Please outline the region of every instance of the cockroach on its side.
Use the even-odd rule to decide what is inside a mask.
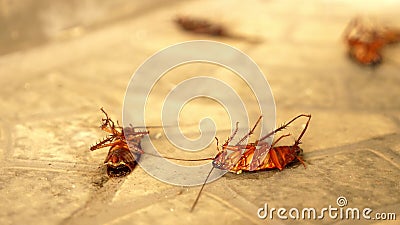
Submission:
[[[308,126],[311,116],[309,115],[301,114],[285,124],[261,138],[254,143],[250,143],[246,145],[241,145],[242,142],[249,138],[256,128],[262,117],[260,116],[258,120],[250,132],[246,135],[235,145],[229,145],[237,132],[238,126],[235,131],[222,146],[222,150],[216,156],[213,162],[214,167],[217,168],[227,170],[238,174],[244,171],[254,171],[266,169],[275,169],[283,170],[285,166],[297,159],[305,165],[299,154],[302,153],[302,149],[298,145]],[[282,138],[290,135],[284,135],[279,138],[269,146],[267,142],[262,142],[272,135],[286,128],[287,126],[300,117],[308,117],[308,120],[301,134],[292,146],[275,146]],[[233,151],[228,157],[228,150]],[[217,140],[217,146],[218,144],[218,138]]]
[[[222,151],[217,147],[219,152],[212,160],[213,167],[208,174],[191,209],[193,211],[198,201],[202,191],[206,183],[214,168],[225,170],[238,174],[244,171],[255,171],[271,169],[276,169],[283,170],[287,165],[296,161],[300,161],[306,168],[304,161],[300,156],[302,150],[299,146],[301,143],[301,139],[308,127],[312,115],[300,114],[302,115],[297,116],[287,123],[272,131],[260,139],[253,143],[242,145],[242,142],[249,138],[261,120],[262,116],[261,115],[253,128],[235,145],[230,145],[230,143],[238,131],[238,122],[236,125],[236,129],[222,146]],[[269,146],[267,142],[262,142],[272,135],[286,128],[287,126],[300,117],[309,117],[303,130],[295,142],[292,146],[275,146],[281,139],[289,135],[289,134],[281,136]],[[229,155],[228,151],[233,151]],[[217,143],[218,147],[218,139],[216,137]]]
[[[132,171],[136,165],[136,162],[140,157],[143,152],[140,145],[141,139],[150,132],[146,131],[136,131],[134,127],[131,126],[126,128],[123,128],[119,126],[115,126],[114,122],[110,119],[107,113],[101,107],[101,111],[105,114],[106,118],[102,120],[102,124],[100,127],[101,129],[109,134],[106,138],[94,145],[90,147],[91,151],[106,147],[110,147],[109,151],[104,163],[107,167],[107,172],[108,176],[113,177],[119,177],[127,175],[132,172]],[[131,151],[129,147],[133,148],[135,150]]]

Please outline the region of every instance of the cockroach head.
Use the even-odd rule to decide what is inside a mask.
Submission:
[[[294,148],[292,149],[295,154],[297,155],[301,155],[303,153],[303,149],[298,146],[299,145],[295,145],[291,148]]]

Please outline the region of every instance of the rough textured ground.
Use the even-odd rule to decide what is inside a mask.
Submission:
[[[0,2],[1,45],[0,68],[1,83],[0,116],[0,224],[258,224],[289,222],[277,218],[261,220],[257,217],[257,209],[268,203],[269,207],[299,208],[312,207],[319,209],[330,206],[337,207],[336,200],[339,196],[346,196],[349,207],[372,208],[374,212],[395,212],[400,218],[400,90],[400,45],[394,45],[384,51],[384,63],[375,69],[362,67],[347,59],[341,35],[348,21],[356,15],[372,15],[400,28],[399,2],[393,1],[281,1],[184,1],[137,3],[121,0],[112,2],[87,0],[51,3],[44,1]],[[178,187],[159,182],[138,166],[131,175],[121,179],[108,179],[101,164],[107,153],[106,149],[90,153],[88,147],[105,135],[98,128],[101,117],[99,107],[105,107],[113,118],[120,120],[124,95],[129,79],[138,66],[160,49],[179,42],[194,39],[210,39],[225,42],[240,49],[253,58],[264,72],[271,86],[277,106],[277,123],[279,124],[300,113],[311,113],[313,117],[309,129],[303,139],[304,156],[308,168],[292,167],[283,171],[267,171],[256,173],[228,174],[207,186],[194,213],[188,212],[200,187]],[[262,40],[259,44],[244,39],[214,38],[186,33],[178,29],[172,21],[177,14],[205,17],[224,24],[237,34]],[[187,109],[189,119],[219,111],[213,116],[216,121],[228,121],[227,116],[218,105],[203,105],[204,112],[196,114]],[[207,67],[181,68],[181,79],[197,73],[224,74],[223,68]],[[318,224],[389,223],[381,220],[325,220],[301,220],[302,223]],[[302,121],[289,131],[298,135]],[[155,93],[154,102],[161,101],[163,97]],[[150,116],[156,117],[160,112],[152,111]],[[166,83],[160,90],[171,89]],[[249,108],[255,107],[249,98]],[[168,142],[162,142],[168,150]]]

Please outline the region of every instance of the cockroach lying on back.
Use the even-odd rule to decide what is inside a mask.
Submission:
[[[223,149],[218,149],[218,153],[215,157],[206,159],[204,160],[213,160],[213,166],[207,176],[191,209],[193,211],[200,197],[202,191],[206,183],[214,168],[225,170],[238,174],[242,173],[242,171],[258,171],[270,169],[276,169],[283,170],[288,165],[294,162],[298,161],[305,166],[304,162],[300,155],[303,151],[299,146],[311,119],[311,115],[307,114],[300,114],[287,123],[272,131],[263,137],[251,143],[245,144],[242,143],[251,136],[262,118],[262,116],[260,116],[253,128],[235,144],[230,144],[238,130],[238,124],[236,124],[236,129],[221,147]],[[275,146],[282,138],[289,136],[289,134],[283,135],[276,140],[270,145],[266,142],[264,140],[276,133],[286,128],[289,124],[302,117],[306,117],[308,119],[301,133],[293,145],[287,146]],[[218,139],[216,137],[217,143],[218,147]]]
[[[105,114],[106,118],[102,120],[102,125],[99,127],[104,131],[108,133],[108,136],[96,144],[90,147],[91,151],[106,147],[110,147],[109,151],[104,163],[107,167],[107,172],[108,176],[113,177],[119,177],[127,175],[132,172],[143,151],[141,148],[141,139],[150,132],[146,131],[135,131],[136,128],[132,126],[124,128],[120,126],[116,126],[106,112],[101,107],[101,111]],[[131,152],[130,148],[133,149]]]

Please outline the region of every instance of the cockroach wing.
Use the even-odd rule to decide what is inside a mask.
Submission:
[[[269,157],[269,153],[268,155],[269,149],[270,149],[268,145],[263,145],[255,149],[252,159],[252,160],[249,166],[249,171],[250,171],[258,170],[256,169],[267,161]],[[266,159],[267,157],[267,160]]]

